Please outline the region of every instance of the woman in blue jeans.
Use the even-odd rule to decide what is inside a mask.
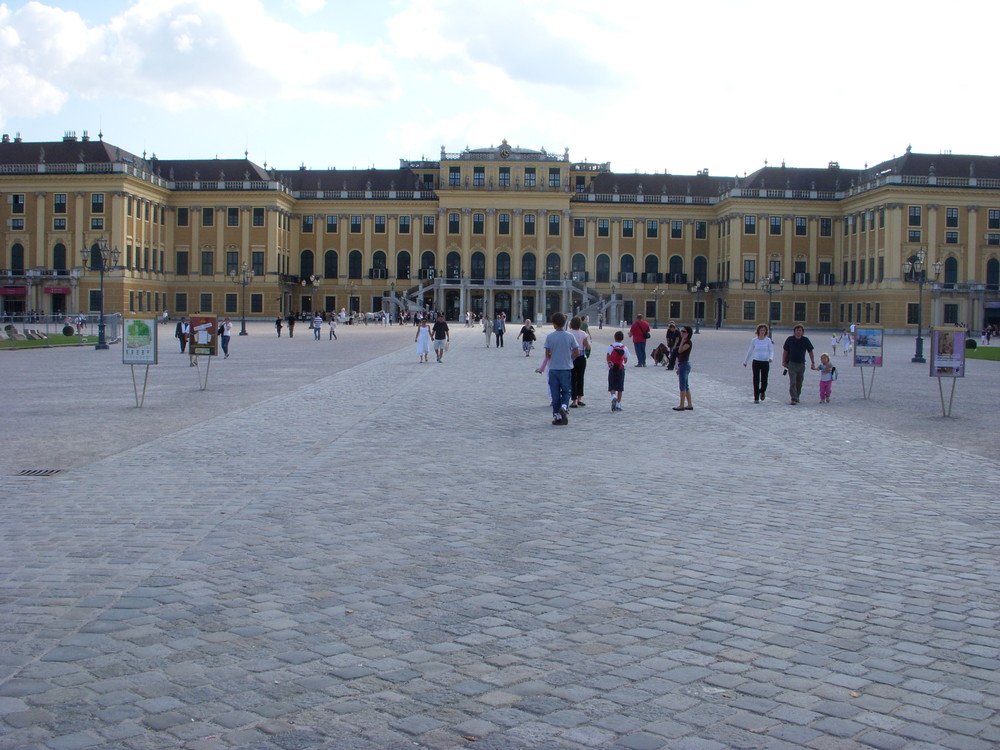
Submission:
[[[681,336],[677,347],[676,366],[679,381],[680,405],[672,408],[676,411],[693,410],[691,394],[688,380],[691,367],[689,360],[692,344],[693,329],[689,326],[682,326],[681,331]]]

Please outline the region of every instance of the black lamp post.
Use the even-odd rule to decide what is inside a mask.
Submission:
[[[231,280],[242,287],[241,324],[241,329],[238,336],[244,336],[248,335],[246,327],[246,302],[245,298],[246,292],[246,287],[254,280],[254,271],[244,260],[239,270],[233,269],[230,272]]]
[[[771,333],[772,323],[772,296],[776,293],[780,293],[783,289],[786,280],[782,279],[775,280],[771,277],[761,280],[761,289],[767,293],[768,297],[768,312],[767,316],[768,324],[768,336],[773,338]]]
[[[317,307],[318,293],[323,277],[315,275],[310,275],[308,281],[311,286],[312,290],[311,300],[313,309],[311,311],[314,315],[318,312]],[[306,287],[307,283],[306,280],[301,280],[301,287]]]
[[[665,291],[658,286],[649,294],[654,300],[654,314],[653,318],[654,320],[653,327],[654,329],[658,328],[658,319],[659,303]]]
[[[924,266],[926,257],[925,250],[921,249],[912,260],[908,260],[903,263],[903,269],[906,280],[916,282],[918,286],[918,333],[915,344],[915,354],[911,359],[911,363],[926,363],[923,354],[922,321],[922,293],[923,287],[926,282],[926,270]],[[933,264],[935,279],[940,275],[942,263],[938,261]]]
[[[699,311],[702,306],[702,296],[708,289],[708,285],[699,280],[689,287],[689,291],[695,295],[695,322],[695,327],[694,334],[700,333],[700,322],[702,322],[703,316],[699,315]]]
[[[116,269],[120,258],[120,250],[116,247],[110,248],[105,238],[101,237],[92,249],[83,248],[81,251],[82,265],[85,270],[98,271],[100,275],[100,313],[98,331],[98,342],[94,348],[98,350],[105,350],[109,349],[106,338],[104,277],[105,273]]]

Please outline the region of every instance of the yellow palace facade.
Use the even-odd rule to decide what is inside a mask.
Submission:
[[[103,141],[68,133],[61,141],[28,142],[4,135],[0,144],[0,184],[3,238],[0,247],[0,304],[5,314],[97,312],[101,301],[95,251],[104,243],[119,250],[118,263],[104,275],[106,312],[182,315],[204,313],[266,319],[295,312],[437,309],[456,320],[467,311],[540,319],[557,310],[601,315],[614,324],[642,313],[655,323],[671,319],[731,328],[771,320],[775,325],[835,328],[862,322],[904,332],[932,324],[965,323],[975,330],[1000,319],[1000,157],[911,153],[862,169],[768,166],[743,177],[614,172],[608,163],[576,162],[562,154],[501,145],[440,154],[438,160],[402,160],[396,169],[338,170],[277,170],[244,159],[168,160],[136,155]],[[920,261],[922,272],[904,271],[907,262]]]

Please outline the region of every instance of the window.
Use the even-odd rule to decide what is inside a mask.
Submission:
[[[958,244],[959,238],[959,233],[956,231],[945,231],[945,244]]]
[[[411,225],[411,217],[407,215],[408,216],[400,216],[398,219],[398,234],[409,234]]]
[[[585,177],[581,176],[577,176],[575,179],[575,185],[576,193],[580,194],[586,192],[586,182]]]
[[[91,213],[104,213],[105,197],[103,193],[93,193],[91,196]]]
[[[302,215],[302,233],[314,233],[314,215]]]
[[[189,253],[186,251],[178,251],[176,254],[176,275],[189,275]]]
[[[573,236],[578,237],[585,237],[585,219],[579,218],[575,218],[573,221]]]
[[[174,308],[175,312],[182,313],[187,312],[187,293],[175,293]]]
[[[423,234],[433,234],[435,231],[435,216],[431,215],[423,215]]]
[[[448,230],[449,234],[458,234],[460,231],[460,215],[456,212],[449,213],[448,220]]]
[[[499,169],[499,186],[504,187],[509,187],[511,183],[510,182],[510,175],[511,177],[510,167],[501,166]]]
[[[796,322],[804,322],[806,319],[806,302],[793,302],[793,320]]]
[[[676,319],[681,317],[681,305],[680,301],[672,300],[669,304],[669,317]]]
[[[908,243],[921,243],[921,230],[908,230]]]
[[[104,230],[104,221],[103,217],[95,217],[91,219],[91,230]],[[20,228],[23,229],[23,219],[12,221],[19,221],[21,225]],[[12,229],[18,228],[13,226],[12,226]]]
[[[988,229],[1000,229],[1000,209],[988,209]]]
[[[252,211],[252,225],[255,227],[261,227],[265,226],[265,215],[263,207],[254,207]]]
[[[947,325],[958,325],[959,321],[959,304],[955,303],[945,303],[943,306],[943,322]]]
[[[454,166],[449,167],[449,186],[455,187],[461,185],[461,178],[460,167]]]
[[[987,233],[987,245],[994,246],[1000,246],[1000,233]]]
[[[560,169],[557,167],[553,168],[549,168],[549,187],[553,187],[557,188],[561,185]]]
[[[226,251],[226,273],[231,274],[239,271],[239,251]]]
[[[548,236],[559,236],[561,229],[561,218],[559,214],[551,213],[548,218]]]
[[[769,218],[769,233],[773,236],[780,236],[782,233],[782,216],[771,215]]]
[[[772,301],[770,304],[770,320],[775,321],[781,321],[781,302]]]
[[[744,234],[753,235],[757,233],[757,217],[754,215],[744,215]]]
[[[57,231],[61,231],[66,230],[67,224],[67,219],[63,217],[64,218],[53,218],[53,230]]]
[[[910,206],[908,214],[908,226],[921,226],[922,220],[922,210],[920,206]]]
[[[818,318],[819,322],[824,323],[832,322],[831,318],[832,314],[832,305],[828,302],[820,302],[818,309]]]
[[[224,303],[225,307],[225,312],[228,314],[234,314],[238,312],[237,305],[237,299],[238,297],[237,293],[225,293],[225,299]]]
[[[609,237],[609,219],[598,219],[598,237]]]
[[[232,227],[239,227],[239,215],[240,211],[238,207],[227,207],[227,226]],[[308,231],[312,231],[311,224],[312,216],[303,218],[309,218],[310,223],[310,227]]]
[[[10,226],[11,230],[18,231],[24,230],[25,222],[24,218],[15,218],[10,220]],[[103,228],[103,219],[92,219],[92,225],[91,229],[98,229]],[[102,223],[100,227],[94,227],[93,224],[94,221]]]
[[[534,214],[524,214],[524,235],[530,236],[535,234],[535,228],[536,218]]]
[[[214,251],[202,251],[201,256],[201,275],[205,275],[209,276],[213,275],[214,269]]]
[[[326,233],[336,233],[338,228],[338,220],[336,215],[326,215]]]
[[[485,215],[482,213],[473,213],[473,234],[484,234],[485,228]]]
[[[634,237],[634,221],[630,219],[626,219],[622,221],[622,237],[629,238]]]
[[[779,259],[769,260],[769,275],[772,282],[777,284],[781,279],[781,260]]]
[[[884,274],[885,266],[885,256],[878,256],[877,273],[877,281],[881,283],[885,278]]]
[[[672,220],[670,224],[670,237],[673,239],[681,239],[683,236],[683,222],[679,220]]]
[[[509,213],[500,213],[498,216],[498,234],[503,235],[509,235],[511,230],[511,217]]]
[[[794,222],[795,220],[795,236],[807,236],[807,218],[803,216],[796,216]]]
[[[350,233],[355,233],[353,234],[361,233],[362,229],[362,216],[358,215],[351,215],[350,218]]]
[[[955,207],[946,208],[946,227],[953,228],[959,227],[959,209]]]
[[[756,321],[756,303],[753,301],[745,300],[743,303],[743,321]]]
[[[473,178],[473,185],[480,187],[485,185],[485,167],[479,166],[474,167]]]
[[[213,297],[212,293],[200,293],[199,298],[200,312],[211,312],[213,308]]]
[[[210,227],[214,225],[214,209],[210,207],[203,207],[202,210],[202,223],[201,221],[203,227]]]
[[[919,321],[919,303],[907,303],[907,324],[912,325],[917,325]]]
[[[150,216],[150,204],[147,202],[143,202],[143,206],[144,220],[149,222]]]
[[[658,228],[659,224],[658,220],[647,220],[646,225],[646,237],[651,239],[658,237]]]
[[[66,213],[67,209],[67,194],[63,193],[55,193],[53,200],[53,213],[60,214]]]
[[[251,255],[252,261],[252,268],[255,276],[262,276],[265,274],[264,263],[264,251],[253,251]]]
[[[752,284],[756,283],[755,273],[756,275],[756,259],[744,259],[743,264],[743,282]]]
[[[23,214],[25,211],[25,194],[13,194],[10,196],[11,212],[13,214]]]
[[[533,167],[526,167],[524,174],[524,187],[536,187],[536,169]]]
[[[821,237],[832,237],[832,219],[827,217],[821,217],[819,221],[820,221],[820,233],[819,231]]]
[[[707,239],[707,222],[703,221],[695,221],[695,239]]]
[[[386,233],[386,215],[376,215],[374,218],[374,232],[377,234],[382,234]]]
[[[250,313],[263,313],[263,294],[259,293],[252,293],[250,296]]]

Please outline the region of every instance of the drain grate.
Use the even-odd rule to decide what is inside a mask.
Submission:
[[[40,477],[51,476],[61,472],[61,469],[23,469],[15,476],[34,477]]]

